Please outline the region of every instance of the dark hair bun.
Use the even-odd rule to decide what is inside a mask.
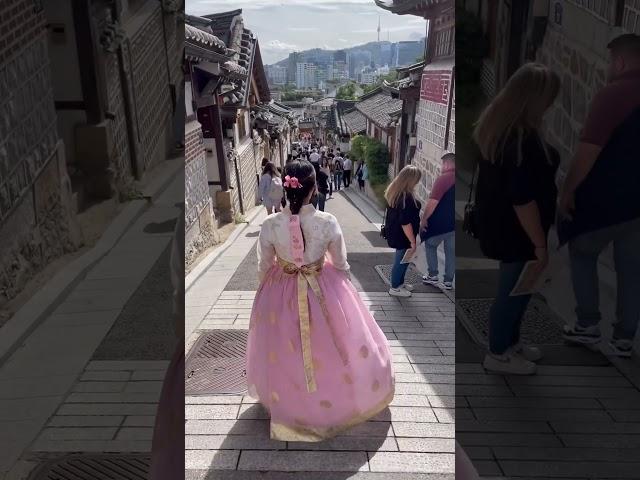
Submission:
[[[293,215],[297,215],[302,207],[304,201],[315,186],[316,182],[314,166],[309,162],[305,160],[295,160],[285,166],[285,176],[296,177],[302,188],[285,187],[286,196],[289,202],[290,209]]]

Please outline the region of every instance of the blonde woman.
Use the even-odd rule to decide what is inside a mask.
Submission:
[[[387,188],[385,192],[385,198],[388,205],[385,222],[386,238],[390,247],[396,249],[394,264],[391,276],[391,287],[388,294],[398,297],[410,297],[413,286],[405,283],[405,275],[409,265],[401,262],[408,250],[415,252],[416,246],[416,239],[419,232],[421,204],[415,199],[414,190],[421,178],[421,172],[416,166],[410,165],[404,167]]]
[[[548,261],[547,239],[550,228],[554,221],[557,198],[555,176],[559,162],[558,152],[545,142],[541,133],[544,115],[557,96],[560,84],[559,77],[544,65],[528,63],[515,72],[503,89],[486,108],[478,120],[473,136],[480,153],[478,181],[476,195],[478,235],[483,254],[500,262],[497,296],[490,310],[489,329],[489,350],[484,362],[485,369],[506,374],[533,374],[542,355],[538,348],[520,344],[520,326],[530,299],[529,295],[510,296],[527,262],[535,260],[537,269],[544,269]]]

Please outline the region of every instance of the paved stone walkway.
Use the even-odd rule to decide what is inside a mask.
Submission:
[[[81,277],[65,297],[51,307],[51,312],[0,367],[0,478],[23,480],[42,458],[70,452],[131,451],[150,452],[150,424],[156,412],[161,381],[168,362],[122,362],[116,349],[111,349],[112,357],[105,363],[91,361],[99,347],[118,324],[120,316],[173,238],[173,231],[155,231],[148,226],[174,221],[180,211],[176,206],[176,198],[180,199],[184,184],[177,177],[132,224],[111,250]],[[170,311],[161,316],[142,316],[137,320],[155,332],[159,329],[157,322],[165,321],[170,330],[172,323]]]
[[[264,409],[248,396],[191,396],[186,398],[186,462],[188,479],[251,479],[255,478],[340,480],[345,479],[387,480],[404,479],[453,479],[454,463],[455,370],[454,305],[443,293],[417,293],[410,299],[395,299],[386,294],[387,288],[378,277],[377,291],[360,291],[361,295],[390,341],[396,373],[396,395],[389,409],[371,420],[329,441],[311,444],[290,442],[276,442],[269,439],[268,417]],[[187,311],[200,320],[187,344],[192,345],[200,332],[213,329],[247,329],[255,290],[225,290],[224,286],[233,276],[233,266],[243,263],[240,252],[249,255],[259,227],[252,225],[232,250],[234,255],[213,264],[187,294]],[[381,250],[366,240],[368,230],[377,231],[345,197],[335,197],[327,206],[329,211],[339,212],[339,219],[344,226],[348,250],[363,253]],[[370,273],[361,263],[359,276],[372,275],[365,284],[371,284],[376,275],[373,269],[376,255],[371,255]],[[215,292],[216,300],[198,309],[197,303],[205,304],[207,292]]]
[[[483,477],[498,479],[564,479],[579,480],[640,478],[640,390],[628,372],[639,369],[638,360],[620,360],[614,364],[600,352],[564,345],[539,345],[546,357],[540,362],[537,375],[529,377],[506,376],[489,374],[481,367],[485,348],[474,343],[463,325],[462,311],[458,311],[456,374],[456,438],[465,449]],[[490,298],[495,291],[497,264],[483,258],[478,246],[459,230],[457,246],[458,274],[457,299]],[[544,292],[545,299],[563,318],[571,320],[573,316],[572,290],[568,279],[558,278],[554,291]],[[457,208],[460,221],[466,194],[458,188],[459,201]]]

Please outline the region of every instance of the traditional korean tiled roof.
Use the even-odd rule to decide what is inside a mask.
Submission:
[[[357,134],[366,131],[366,119],[361,112],[354,108],[354,109],[344,113],[342,116],[344,122],[350,134]]]
[[[232,59],[237,65],[256,77],[261,96],[261,100],[268,99],[270,95],[267,84],[266,76],[259,51],[257,40],[251,31],[245,28],[241,9],[203,16],[210,21],[208,27],[212,33],[222,39],[233,52]],[[223,105],[239,107],[246,106],[251,88],[251,78],[231,82],[222,97]]]
[[[205,31],[199,29],[194,26],[185,23],[185,37],[186,41],[190,41],[212,49],[212,50],[225,55],[227,52],[226,46],[224,42],[214,35]]]
[[[447,7],[450,3],[453,7],[453,0],[375,0],[376,5],[384,9],[400,15],[407,14],[412,14],[416,15],[420,12],[425,12],[429,9],[433,9],[434,7],[443,6]]]
[[[403,101],[392,97],[390,92],[385,90],[379,86],[377,89],[362,97],[355,107],[361,113],[380,127],[387,128],[394,122],[398,113],[402,111]]]

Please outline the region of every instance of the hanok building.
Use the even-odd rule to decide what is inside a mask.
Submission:
[[[369,138],[374,138],[384,144],[389,149],[389,175],[393,179],[393,166],[398,153],[397,143],[402,112],[403,102],[394,96],[391,89],[385,86],[381,86],[361,97],[355,106],[356,110],[361,113],[365,120],[365,133]]]
[[[356,105],[357,101],[343,100],[338,100],[333,106],[328,117],[326,129],[333,132],[334,136],[333,139],[336,145],[340,148],[342,152],[348,152],[351,148],[351,139],[356,135],[365,133],[367,124],[366,118],[361,112],[356,109]]]
[[[186,109],[185,124],[185,257],[188,266],[196,255],[217,241],[217,224],[213,209],[212,193],[215,198],[212,178],[219,180],[219,169],[213,149],[206,150],[203,141],[203,128],[197,117],[197,112],[202,109],[206,111],[213,106],[219,92],[217,87],[221,82],[246,79],[248,75],[246,68],[240,66],[232,60],[234,52],[227,48],[224,42],[206,30],[207,20],[196,17],[188,16],[185,28],[185,65],[186,69],[185,102]],[[230,199],[227,199],[228,210],[222,209],[221,217],[228,222],[232,219]],[[218,198],[217,204],[224,203],[225,198]],[[222,197],[227,188],[218,196]],[[193,25],[199,25],[203,30]]]
[[[455,99],[454,90],[455,48],[455,8],[453,0],[375,0],[378,6],[399,15],[414,15],[428,20],[429,24],[426,47],[425,64],[422,72],[419,98],[415,117],[416,127],[416,148],[410,163],[419,167],[425,175],[417,191],[417,196],[424,201],[441,169],[441,157],[445,151],[455,152]],[[409,136],[408,150],[405,144],[405,153],[411,152],[411,131],[400,136],[405,143]],[[409,86],[412,91],[405,93],[404,97],[410,96],[415,100],[417,92]],[[409,66],[405,72],[410,77],[415,75]],[[408,120],[407,125],[412,125]]]
[[[214,36],[221,42],[219,55],[223,44],[230,63],[224,63],[222,58],[211,67],[195,68],[199,78],[199,91],[193,90],[196,97],[195,114],[202,127],[203,141],[207,156],[208,183],[215,208],[224,221],[229,221],[236,215],[243,215],[257,203],[258,185],[262,160],[270,152],[268,139],[252,129],[251,108],[261,104],[269,104],[270,93],[257,39],[251,31],[245,28],[241,10],[227,12],[197,17],[187,16],[187,22],[198,29]]]
[[[176,108],[178,95],[182,88],[181,57],[182,33],[179,1],[138,0],[134,2],[46,0],[38,1],[2,2],[0,25],[3,36],[0,46],[0,73],[2,121],[0,125],[0,292],[0,305],[15,296],[32,277],[56,258],[79,248],[83,241],[75,218],[78,212],[104,199],[129,197],[135,180],[144,178],[145,173],[165,159],[179,137],[173,127],[181,109]]]
[[[293,111],[278,102],[272,101],[269,104],[256,106],[252,108],[252,118],[254,127],[265,140],[267,149],[265,157],[278,167],[284,167],[287,159],[291,151],[291,144],[297,132],[295,119]]]

